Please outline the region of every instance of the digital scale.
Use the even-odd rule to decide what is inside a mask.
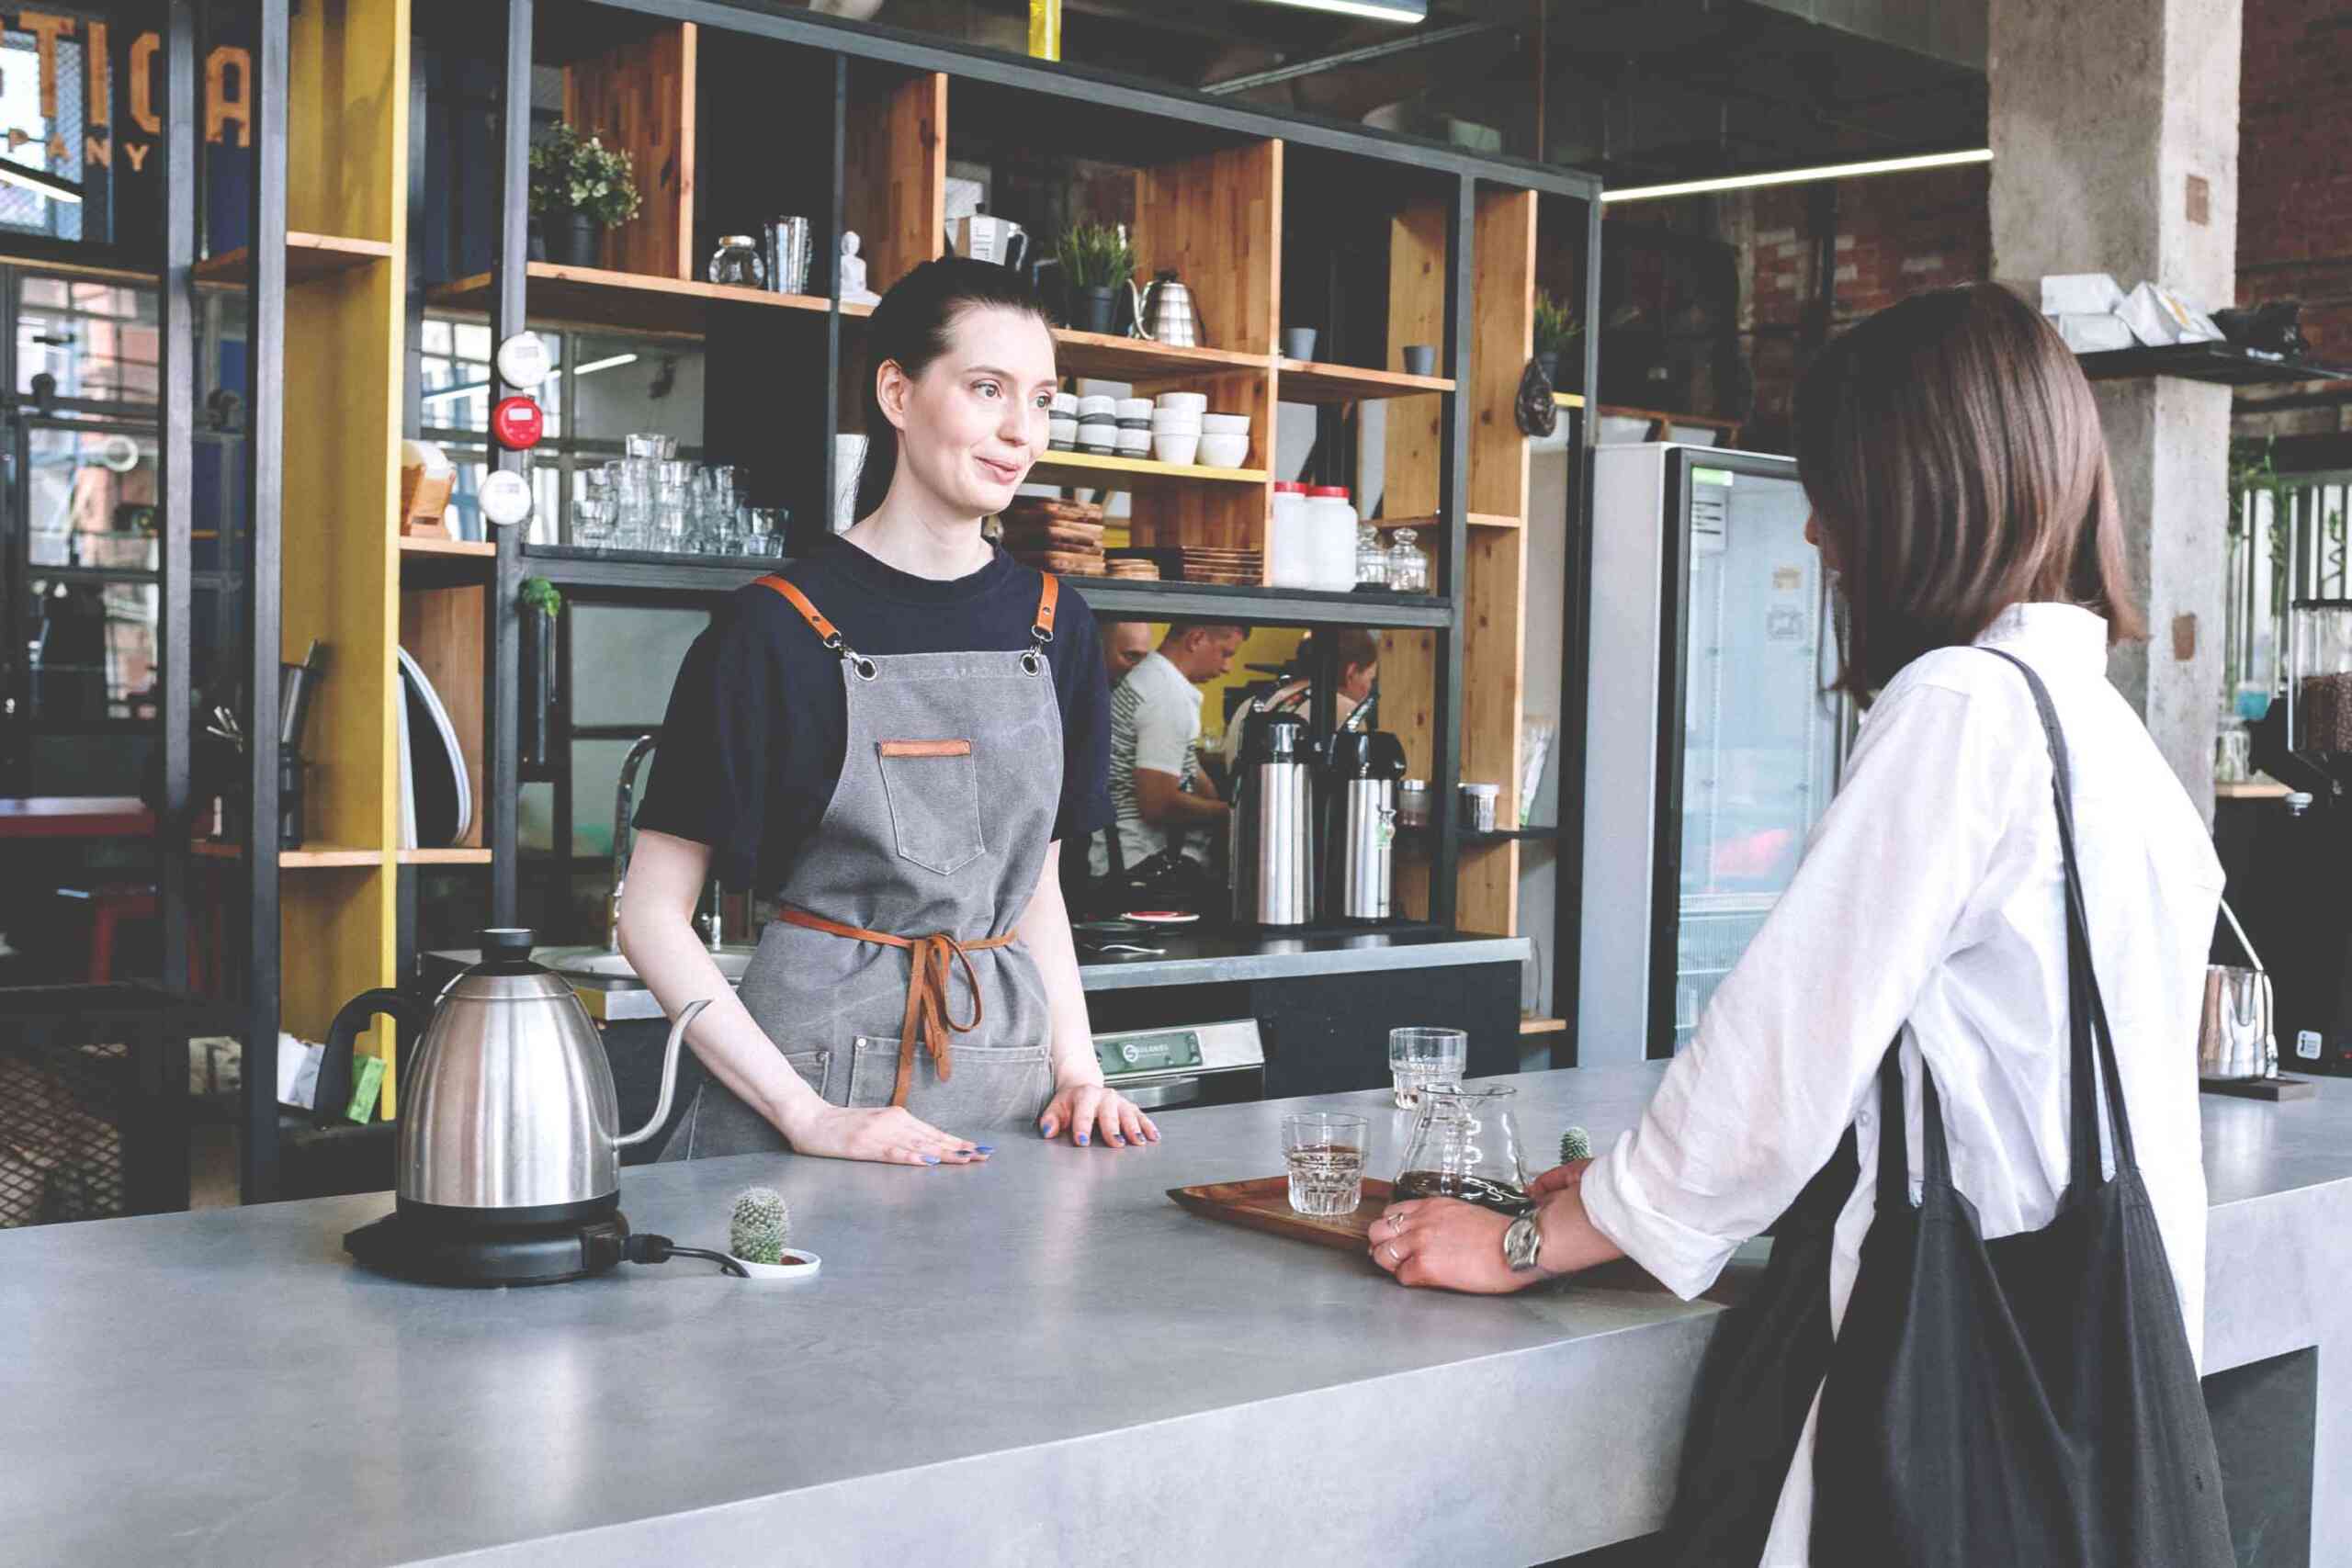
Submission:
[[[1202,1104],[1224,1104],[1260,1100],[1263,1095],[1265,1056],[1256,1021],[1242,1020],[1106,1033],[1094,1036],[1095,1052],[1106,1082],[1145,1111]]]

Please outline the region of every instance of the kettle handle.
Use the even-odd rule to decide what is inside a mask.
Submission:
[[[412,1040],[421,1040],[430,1021],[429,1009],[416,998],[397,988],[380,987],[360,993],[344,1005],[330,1025],[320,1065],[312,1104],[312,1123],[322,1125],[345,1120],[353,1084],[352,1060],[358,1034],[379,1013],[392,1017]]]
[[[643,1143],[657,1134],[669,1120],[673,1108],[680,1052],[688,1026],[699,1013],[710,1004],[710,998],[702,998],[687,1004],[677,1016],[667,1042],[658,1101],[649,1122],[635,1132],[614,1138],[614,1146],[617,1149]]]
[[[1132,304],[1132,316],[1130,325],[1130,335],[1135,338],[1151,342],[1151,335],[1146,326],[1144,292],[1136,284],[1131,272],[1125,284]]]

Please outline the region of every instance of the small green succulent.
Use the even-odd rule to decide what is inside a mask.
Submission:
[[[1594,1157],[1589,1133],[1580,1126],[1571,1126],[1564,1132],[1560,1144],[1560,1162],[1564,1165]]]
[[[597,135],[583,137],[569,124],[560,123],[532,144],[529,152],[529,209],[535,216],[581,212],[600,227],[611,227],[632,220],[639,210],[640,197],[633,179],[633,163],[628,152],[605,148]]]
[[[1563,352],[1581,333],[1582,327],[1572,307],[1556,299],[1546,291],[1539,290],[1535,301],[1533,323],[1534,352],[1540,354]]]
[[[769,1264],[780,1263],[790,1235],[789,1210],[783,1196],[771,1188],[752,1188],[739,1194],[732,1204],[729,1252],[744,1261]]]
[[[1135,271],[1135,256],[1123,231],[1110,226],[1078,224],[1064,232],[1056,247],[1067,286],[1073,290],[1098,288],[1116,288],[1125,285]]]

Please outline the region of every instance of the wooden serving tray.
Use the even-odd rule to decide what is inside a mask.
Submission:
[[[1388,1205],[1392,1187],[1388,1181],[1368,1177],[1362,1181],[1362,1201],[1351,1214],[1326,1218],[1300,1215],[1290,1208],[1286,1175],[1242,1181],[1182,1187],[1168,1190],[1170,1199],[1195,1214],[1281,1236],[1360,1255],[1368,1254],[1370,1227]]]

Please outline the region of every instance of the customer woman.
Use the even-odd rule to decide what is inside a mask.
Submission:
[[[2120,1096],[2162,1247],[2143,1246],[2144,1286],[2162,1305],[2133,1325],[2196,1396],[2190,1350],[2200,1344],[2206,1203],[2193,1063],[2202,979],[2222,877],[2202,821],[2105,670],[2111,643],[2143,634],[2126,585],[2121,526],[2093,398],[2058,334],[2005,289],[1988,285],[1913,298],[1833,342],[1803,378],[1796,401],[1801,476],[1815,512],[1806,534],[1838,576],[1849,619],[1840,685],[1871,705],[1841,785],[1787,891],[1666,1074],[1639,1124],[1597,1159],[1539,1178],[1536,1222],[1506,1260],[1506,1218],[1449,1201],[1398,1204],[1372,1227],[1372,1256],[1406,1284],[1502,1292],[1627,1255],[1686,1299],[1709,1288],[1738,1245],[1781,1221],[1766,1299],[1721,1334],[1747,1337],[1745,1392],[1720,1382],[1693,1417],[1674,1561],[1784,1564],[1945,1561],[1928,1552],[1860,1556],[1834,1547],[1838,1510],[1875,1508],[1887,1489],[1871,1467],[1912,1463],[1909,1484],[1943,1489],[1939,1506],[1983,1508],[1980,1486],[2054,1481],[1938,1471],[1925,1447],[1970,1436],[1932,1430],[1861,1450],[1850,1469],[1815,1468],[1816,1433],[1828,1444],[1856,1321],[1876,1329],[1880,1147],[1923,1151],[1922,1063],[1931,1074],[1955,1185],[1986,1239],[2044,1231],[2107,1189],[2138,1207],[2117,1170],[2118,1128],[2088,1138],[2087,1167],[2071,1169],[2075,1038],[2070,972],[2103,994]],[[2071,766],[2070,801],[2088,931],[2088,971],[2071,971],[2055,770],[2032,688],[2012,657],[2046,684]],[[2143,1416],[2116,1415],[2097,1436],[2094,1469],[2151,1440]],[[1967,1379],[1989,1386],[2016,1367],[1945,1367],[1964,1387],[1926,1428],[1961,1422]],[[2094,1551],[2000,1560],[2110,1562],[2120,1526],[2093,1525]],[[2218,1521],[2218,1478],[2185,1472],[2167,1478],[2184,1499],[2209,1483]],[[2072,1305],[2087,1321],[2102,1300],[2089,1289]],[[1895,1039],[1901,1088],[1881,1069]],[[1901,1168],[1919,1192],[1923,1166],[1916,1153]],[[2045,1275],[2080,1264],[2041,1253]],[[1855,1387],[1860,1404],[1905,1394]],[[1945,1321],[1993,1331],[1959,1310]],[[1792,1324],[1781,1344],[1751,1342]]]
[[[1159,1136],[1151,1122],[1105,1085],[1094,1055],[1057,869],[1060,847],[1109,823],[1107,694],[1093,621],[1084,602],[984,539],[980,521],[1009,504],[1045,445],[1057,366],[1046,314],[1032,290],[1007,267],[955,258],[924,263],[888,292],[864,328],[873,366],[863,400],[869,451],[858,480],[856,525],[781,572],[741,589],[690,650],[678,675],[645,802],[621,913],[621,943],[667,1011],[712,997],[687,1038],[712,1075],[662,1150],[665,1160],[772,1150],[925,1166],[973,1164],[1014,1129],[1124,1147]],[[724,884],[779,899],[737,995],[691,928],[699,893],[714,867]]]

